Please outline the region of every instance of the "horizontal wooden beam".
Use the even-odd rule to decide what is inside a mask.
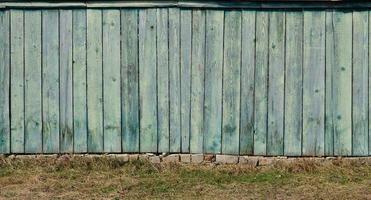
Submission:
[[[7,8],[28,8],[32,9],[37,8],[147,8],[151,7],[156,8],[170,7],[189,8],[212,9],[329,9],[333,8],[338,9],[371,9],[371,2],[354,1],[328,0],[300,0],[292,1],[294,0],[284,1],[269,0],[253,1],[241,1],[236,0],[232,1],[193,1],[183,0],[175,1],[177,0],[169,1],[129,1],[125,0],[97,1],[73,1],[69,0],[49,1],[34,1],[14,0],[2,1],[0,0],[0,8],[4,9]]]

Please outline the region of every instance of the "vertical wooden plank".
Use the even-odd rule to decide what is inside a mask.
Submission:
[[[10,153],[10,120],[9,105],[10,101],[9,99],[10,79],[9,74],[10,76],[10,41],[9,36],[10,24],[9,11],[0,11],[0,47],[1,45],[0,52],[0,154]]]
[[[59,69],[60,77],[60,149],[61,153],[69,153],[73,152],[73,105],[72,86],[73,82],[72,77],[72,61],[73,57],[72,52],[72,10],[60,10],[60,61],[60,65]]]
[[[25,50],[24,52],[25,60],[25,153],[42,153],[42,118],[41,83],[41,11],[25,11],[25,28],[24,26],[25,34],[24,46]]]
[[[352,155],[355,156],[368,156],[368,129],[369,131],[368,122],[368,77],[368,38],[369,34],[368,29],[368,11],[353,11],[353,58],[352,62],[353,66],[353,70],[352,74],[353,78],[353,85],[352,92],[353,90],[352,107],[353,111],[352,114],[353,132],[352,140],[353,144]]]
[[[341,12],[335,11],[327,14],[333,15],[330,24],[332,28],[326,32],[326,38],[333,38],[330,40],[326,41],[326,63],[327,69],[326,74],[331,74],[331,77],[327,76],[327,78],[331,80],[331,84],[326,85],[326,90],[330,90],[327,92],[326,100],[328,100],[327,105],[329,105],[328,112],[331,113],[330,118],[326,118],[326,120],[331,120],[332,126],[326,129],[333,131],[334,147],[334,155],[351,155],[352,141],[352,120],[351,116],[352,110],[352,84],[352,29],[348,27],[352,27],[352,12]]]
[[[169,152],[169,59],[168,38],[169,40],[168,31],[168,20],[169,18],[168,9],[157,9],[157,75],[157,83],[158,87],[157,91],[158,101],[158,115],[157,113],[158,121],[158,152]]]
[[[88,152],[101,152],[104,150],[103,133],[103,79],[102,71],[103,73],[102,64],[102,10],[96,9],[88,9],[87,12],[87,85],[87,89],[88,123]]]
[[[122,67],[121,74],[122,106],[122,147],[124,152],[139,152],[139,92],[138,87],[139,85],[138,80],[139,76],[138,61],[138,10],[134,9],[126,9],[121,11],[121,23],[122,21],[121,30],[122,30],[121,39]]]
[[[80,153],[87,152],[87,110],[86,87],[87,87],[86,80],[86,72],[87,68],[86,63],[86,27],[87,29],[86,20],[86,10],[73,10],[73,115],[74,139],[73,137],[74,145],[74,153]]]
[[[321,12],[309,11],[304,12],[304,39],[303,76],[303,119],[302,154],[308,156],[313,156],[315,155],[320,156],[324,154],[324,103],[325,63],[325,14]]]
[[[283,155],[283,149],[284,141],[283,143],[284,107],[284,68],[285,39],[285,13],[281,11],[274,12],[270,12],[269,27],[269,60],[268,97],[268,123],[267,146],[267,155]]]
[[[120,43],[117,41],[120,41],[120,10],[116,9],[112,10],[108,9],[103,11],[103,70],[104,114],[104,152],[121,152],[121,106],[120,83]]]
[[[254,108],[254,103],[255,63],[255,45],[256,11],[249,11],[245,10],[247,11],[242,11],[242,29],[241,48],[242,54],[241,69],[241,93],[240,130],[240,155],[252,155],[254,150]]]
[[[324,154],[327,156],[334,156],[334,128],[333,124],[334,124],[333,120],[335,119],[335,115],[331,98],[332,94],[333,77],[332,72],[332,67],[334,64],[334,54],[331,52],[334,44],[334,40],[333,33],[334,31],[332,10],[330,10],[325,12],[326,18],[326,36],[325,40],[326,46],[326,57],[325,88],[325,134]]]
[[[157,28],[156,23],[156,9],[145,9],[139,11],[139,70],[140,104],[140,152],[157,152],[157,88],[156,80],[157,76],[156,71],[157,71],[156,46],[156,32]]]
[[[284,139],[284,154],[288,156],[301,156],[302,129],[302,80],[302,67],[303,51],[302,47],[303,41],[303,12],[286,12],[286,35],[285,80],[285,121],[284,128],[285,126]]]
[[[169,87],[170,109],[170,152],[181,152],[181,91],[180,59],[180,55],[181,43],[180,26],[179,9],[169,9],[169,52],[171,52],[171,57],[169,54]]]
[[[204,82],[205,60],[205,11],[201,10],[193,10],[190,17],[192,21],[192,25],[191,29],[192,39],[191,43],[192,45],[192,51],[191,55],[192,59],[191,68],[191,108],[191,123],[190,146],[190,153],[203,153],[203,149],[204,129],[203,125],[204,119],[203,115],[204,99]]]
[[[240,83],[241,61],[241,11],[225,11],[224,40],[224,46],[223,83],[223,106],[222,113],[223,111],[222,127],[222,154],[239,154],[239,144],[240,122]]]
[[[221,153],[221,135],[222,113],[222,85],[223,61],[223,33],[224,11],[214,10],[206,10],[206,52],[205,89],[204,126],[205,130],[204,135],[204,146],[205,153]]]
[[[180,73],[181,77],[180,81],[181,91],[180,102],[181,100],[181,152],[185,153],[190,151],[190,128],[191,98],[191,41],[191,15],[190,11],[183,10],[181,11],[180,22],[181,45],[180,50],[181,54],[180,59],[180,67],[181,71]]]
[[[42,91],[43,113],[43,153],[55,153],[59,152],[59,15],[58,10],[43,10],[42,13]]]
[[[255,88],[254,111],[254,155],[266,155],[267,141],[267,129],[268,125],[267,122],[268,84],[268,48],[269,40],[268,36],[269,32],[268,28],[269,20],[268,12],[263,11],[261,12],[257,12],[256,17],[256,42],[255,75]]]
[[[11,51],[10,55],[11,59],[10,64],[11,75],[10,80],[11,84],[10,107],[11,119],[10,117],[11,129],[11,153],[24,153],[24,26],[24,10],[10,10],[10,18],[11,20],[10,25],[11,33],[10,37]]]

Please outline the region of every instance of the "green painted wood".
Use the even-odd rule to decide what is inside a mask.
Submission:
[[[181,79],[180,70],[180,53],[181,45],[180,26],[179,9],[169,9],[169,71],[169,93],[170,103],[169,107],[170,114],[169,118],[170,124],[170,134],[169,138],[170,152],[180,152],[181,150],[181,95],[181,84],[180,77]]]
[[[190,123],[191,123],[190,119],[191,107],[190,109],[191,103],[191,68],[191,32],[190,27],[191,29],[191,16],[190,11],[186,11],[182,10],[180,18],[180,38],[181,42],[180,53],[180,78],[181,94],[180,98],[181,106],[181,152],[186,153],[190,151],[190,130],[191,132]],[[173,9],[178,11],[178,9]]]
[[[157,116],[158,120],[158,152],[169,152],[170,148],[169,147],[169,93],[169,44],[168,25],[169,13],[167,9],[157,9],[157,42],[156,46],[157,52],[157,84],[158,112]]]
[[[334,41],[333,32],[334,32],[333,19],[332,11],[326,11],[325,16],[326,14],[326,42],[325,40],[326,46],[326,67],[325,72],[326,70],[325,77],[325,134],[324,138],[325,142],[324,147],[325,148],[324,153],[327,156],[334,156],[334,123],[335,115],[331,98],[333,94],[332,88],[333,82],[332,67],[334,64],[334,54],[332,53],[332,49],[334,45]]]
[[[11,149],[11,153],[24,153],[24,25],[24,12],[21,10],[10,10],[10,27],[11,31],[10,40],[11,49],[10,54],[10,71],[11,69],[10,82],[11,86],[10,87],[11,94],[10,95],[10,111],[11,115],[10,119],[11,131],[10,145]]]
[[[138,49],[138,10],[134,9],[126,9],[121,11],[121,32],[122,30],[121,38],[121,73],[122,113],[122,147],[124,152],[139,152],[139,86]]]
[[[267,119],[268,107],[267,109],[268,101],[268,46],[269,42],[268,37],[269,32],[268,28],[269,18],[269,12],[257,12],[256,17],[256,48],[255,63],[255,79],[254,114],[254,155],[266,155],[267,143],[267,131],[268,123]]]
[[[9,31],[10,23],[9,17],[11,12],[7,11],[0,11],[0,28],[0,44],[1,48],[0,49],[0,154],[10,153],[10,112],[9,108],[10,98],[9,92],[10,84],[10,41],[9,37],[10,33]]]
[[[221,136],[222,116],[222,91],[223,57],[223,31],[224,11],[220,11],[206,10],[206,46],[205,81],[205,91],[204,114],[204,153],[221,153],[221,142],[222,134]]]
[[[72,65],[73,59],[72,50],[73,52],[72,40],[73,42],[72,33],[73,28],[72,25],[72,10],[60,10],[60,22],[59,26],[60,30],[59,36],[60,38],[60,42],[59,46],[60,50],[60,64],[59,68],[60,84],[60,103],[59,107],[60,111],[60,152],[65,153],[69,153],[73,152],[73,87],[73,70]]]
[[[333,61],[330,66],[332,84],[329,89],[331,90],[331,96],[326,97],[331,101],[332,114],[333,120],[334,148],[334,155],[351,155],[352,149],[352,102],[352,35],[352,29],[347,27],[352,27],[352,12],[333,12],[332,21],[333,31],[332,33],[328,32],[329,37],[333,37],[333,44],[329,44],[330,49],[327,49],[326,58],[328,54],[333,54],[327,58],[333,58]]]
[[[224,32],[224,36],[223,81],[223,93],[222,126],[222,153],[227,154],[239,154],[240,122],[240,84],[241,62],[241,12],[237,11],[225,11]]]
[[[368,11],[358,11],[353,13],[353,51],[352,62],[353,68],[352,75],[353,83],[352,90],[353,94],[352,99],[352,145],[352,155],[357,156],[368,156],[368,133],[369,129],[368,124],[368,94],[368,52],[368,39],[369,35],[368,24],[369,24],[368,17]]]
[[[25,19],[24,32],[25,30],[24,41],[24,45],[25,78],[24,76],[25,82],[25,153],[42,153],[42,116],[41,73],[41,11],[25,11],[24,15]]]
[[[121,101],[120,88],[121,84],[120,73],[121,68],[120,59],[120,43],[118,42],[120,39],[120,10],[116,9],[110,10],[103,10],[103,73],[104,113],[104,152],[121,152]]]
[[[256,38],[255,34],[256,18],[256,11],[242,11],[242,18],[241,25],[242,29],[241,46],[241,82],[240,91],[241,95],[240,99],[241,103],[240,112],[240,139],[239,143],[240,147],[239,153],[243,155],[252,155],[254,151],[254,102],[255,62],[255,42]]]
[[[191,55],[192,59],[191,68],[191,122],[190,147],[190,153],[203,153],[204,127],[203,125],[204,121],[204,96],[205,56],[205,11],[201,10],[195,10],[191,12],[192,22],[191,28],[192,42],[192,51]]]
[[[288,12],[286,15],[286,37],[285,70],[285,97],[284,136],[284,155],[293,156],[301,156],[302,130],[302,106],[303,102],[302,100],[303,96],[302,91],[303,56],[303,12]]]
[[[43,10],[42,13],[42,99],[43,105],[42,109],[43,113],[43,153],[52,153],[59,152],[60,148],[59,147],[59,129],[60,131],[59,124],[59,14],[58,10]]]
[[[267,144],[267,155],[283,155],[284,147],[284,139],[283,135],[284,127],[284,93],[285,53],[285,13],[280,11],[274,11],[270,12],[269,29],[269,66],[268,73],[269,71],[268,84],[268,121]]]
[[[157,150],[157,94],[156,74],[157,68],[156,41],[156,32],[157,28],[156,21],[156,9],[139,10],[139,68],[140,114],[140,152],[156,152]]]
[[[313,11],[304,12],[304,32],[303,79],[303,123],[302,154],[308,156],[319,156],[324,155],[324,125],[325,87],[325,30],[325,14]]]
[[[86,10],[73,10],[73,22],[72,26],[73,30],[73,90],[73,131],[74,153],[82,153],[87,152],[87,99],[86,92],[87,82],[86,75],[87,71],[86,58],[86,27],[87,29],[86,20]]]
[[[102,67],[103,63],[102,52],[102,10],[90,9],[87,12],[87,94],[88,126],[88,152],[104,152],[104,145],[103,110],[103,71]]]

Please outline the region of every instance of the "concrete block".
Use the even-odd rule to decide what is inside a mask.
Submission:
[[[239,163],[242,164],[249,165],[253,167],[256,167],[258,164],[259,158],[257,157],[251,156],[253,157],[247,156],[240,156],[239,159]]]
[[[151,156],[150,158],[149,156],[149,161],[152,163],[157,164],[161,162],[161,160],[159,156]]]
[[[119,154],[115,156],[117,157],[116,158],[121,161],[126,162],[130,161],[129,160],[129,155],[127,154]]]
[[[204,160],[204,155],[202,154],[191,154],[191,162],[194,163],[199,164],[203,162]]]
[[[189,154],[180,154],[180,159],[182,163],[190,163],[191,161],[191,155]]]
[[[179,162],[180,156],[179,158],[179,154],[171,154],[162,158],[162,161],[168,163],[173,162],[171,163]]]
[[[272,165],[273,163],[273,161],[274,159],[270,157],[260,157],[258,163],[259,166],[263,166]]]
[[[138,154],[129,154],[129,161],[131,161],[138,160],[139,156]]]
[[[216,161],[217,163],[228,164],[234,164],[238,163],[238,158],[240,157],[233,155],[216,155]]]

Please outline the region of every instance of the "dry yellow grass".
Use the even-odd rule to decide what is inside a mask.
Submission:
[[[72,157],[64,156],[59,158],[49,158],[41,157],[30,159],[18,159],[0,158],[0,199],[371,199],[371,166],[357,161],[348,161],[336,160],[325,163],[304,160],[290,164],[277,163],[273,166],[255,168],[238,165],[210,165],[151,164],[143,161],[138,161],[127,163],[118,159],[103,157],[98,158],[82,157]]]

